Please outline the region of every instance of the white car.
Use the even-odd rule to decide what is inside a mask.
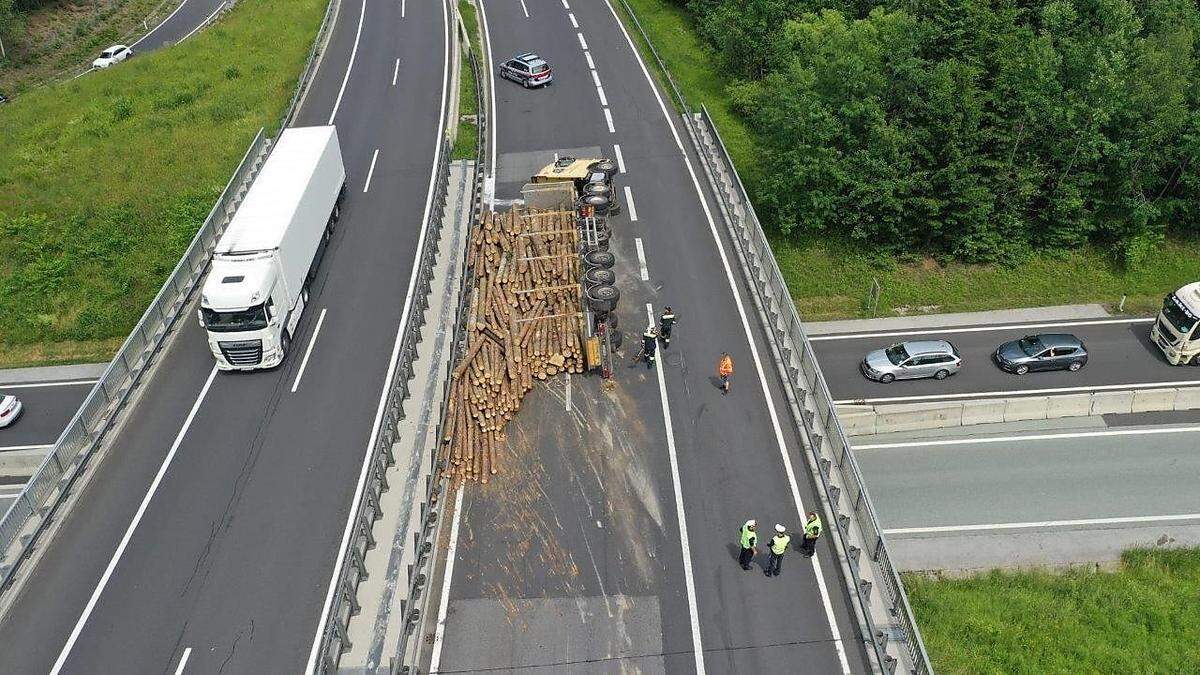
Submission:
[[[15,396],[0,394],[0,428],[7,427],[17,420],[23,411],[22,403]]]
[[[105,68],[125,60],[132,56],[133,52],[128,46],[122,45],[114,45],[103,51],[99,57],[93,61],[92,66],[95,68]]]

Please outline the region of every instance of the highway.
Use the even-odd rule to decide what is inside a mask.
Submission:
[[[28,383],[0,384],[0,393],[16,395],[21,401],[25,409],[20,419],[10,426],[0,430],[0,454],[9,448],[36,445],[51,445],[56,441],[94,384],[94,380],[77,380]]]
[[[496,157],[489,159],[499,200],[516,198],[522,181],[556,155],[605,155],[617,160],[622,170],[614,180],[624,208],[612,220],[621,301],[617,311],[626,340],[610,392],[593,376],[555,381],[530,393],[507,433],[513,446],[492,484],[466,486],[450,530],[448,573],[432,583],[442,591],[431,669],[436,672],[589,672],[830,673],[867,671],[862,644],[828,536],[813,560],[790,551],[781,578],[764,578],[761,556],[750,573],[737,567],[736,532],[747,518],[758,518],[764,546],[776,521],[799,531],[801,511],[818,505],[764,337],[751,304],[705,179],[679,119],[669,111],[607,2],[576,0],[490,0],[479,3],[494,63],[531,49],[547,59],[554,71],[554,85],[533,91],[494,77]],[[629,365],[649,311],[656,315],[668,303],[680,317],[676,336],[655,369]],[[730,351],[737,367],[731,395],[723,396],[712,382],[721,351]]]
[[[1153,318],[1114,318],[1071,321],[969,326],[898,331],[814,336],[812,341],[832,395],[841,403],[864,401],[870,403],[930,401],[951,398],[976,398],[1090,391],[1101,389],[1130,389],[1159,386],[1200,386],[1200,369],[1169,365],[1148,336]],[[868,351],[902,340],[945,339],[953,343],[963,358],[963,367],[960,372],[941,382],[932,379],[900,381],[885,385],[867,380],[859,370],[859,363]],[[1063,332],[1075,334],[1084,342],[1089,354],[1087,366],[1075,373],[1063,371],[1029,373],[1023,376],[1002,372],[991,360],[991,354],[1000,343],[1038,332]]]
[[[339,227],[311,293],[311,302],[294,345],[312,354],[301,374],[300,350],[274,371],[249,374],[217,374],[200,328],[186,315],[103,457],[28,575],[0,623],[0,644],[21,646],[0,651],[0,671],[25,673],[208,672],[302,672],[311,652],[372,430],[377,423],[423,219],[429,205],[448,88],[448,19],[443,3],[347,2],[342,4],[329,46],[295,124],[337,124],[350,184]],[[319,335],[312,334],[320,313],[327,313]]]
[[[190,36],[227,4],[230,0],[183,0],[166,18],[130,46],[136,53],[150,51],[174,44]]]

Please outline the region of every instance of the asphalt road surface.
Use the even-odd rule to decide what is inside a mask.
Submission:
[[[760,566],[745,572],[736,565],[736,531],[747,518],[758,518],[765,543],[776,521],[799,530],[800,516],[786,470],[797,476],[795,494],[807,508],[818,505],[772,364],[764,361],[765,379],[758,376],[749,338],[763,360],[770,354],[738,269],[728,276],[705,210],[716,208],[679,119],[667,114],[607,2],[489,1],[481,3],[495,63],[530,49],[548,60],[554,71],[554,85],[533,91],[496,79],[497,199],[512,199],[531,170],[561,154],[600,154],[618,159],[624,170],[614,179],[625,210],[613,220],[625,355],[617,361],[614,389],[605,391],[593,377],[576,377],[573,386],[555,382],[530,394],[508,433],[515,448],[490,486],[468,485],[461,512],[438,667],[443,672],[618,672],[695,672],[700,659],[708,673],[865,672],[865,658],[838,567],[826,537],[816,562],[790,551],[781,578],[765,579]],[[681,319],[660,370],[628,365],[647,320],[647,302],[656,314],[669,303]],[[722,396],[712,380],[722,350],[731,351],[737,371],[730,396]],[[735,266],[734,252],[718,221],[720,244]],[[749,314],[744,328],[739,303]]]
[[[839,402],[931,401],[940,399],[1065,393],[1103,389],[1133,389],[1148,386],[1200,386],[1200,368],[1169,365],[1148,336],[1152,318],[1142,318],[977,326],[821,336],[814,338],[813,345],[832,394]],[[886,385],[867,380],[859,370],[859,364],[867,352],[896,342],[921,339],[946,339],[955,345],[964,360],[962,371],[941,382],[933,379],[898,381]],[[1075,334],[1086,344],[1090,360],[1082,370],[1072,373],[1065,371],[1035,372],[1020,376],[1002,371],[991,361],[991,354],[1000,343],[1038,332],[1062,332]]]
[[[92,380],[73,382],[57,382],[25,383],[8,385],[0,384],[0,393],[16,395],[24,406],[22,417],[13,424],[0,430],[0,453],[9,448],[36,445],[50,445],[55,442],[79,407],[94,384]]]
[[[350,184],[340,223],[315,285],[292,354],[280,369],[250,374],[217,374],[200,328],[186,317],[101,461],[0,624],[0,671],[18,673],[302,672],[309,657],[387,375],[430,187],[447,82],[448,23],[443,3],[350,2],[343,2],[329,45],[296,125],[337,124]],[[321,311],[328,312],[299,382],[300,361]]]
[[[214,14],[230,1],[228,0],[183,0],[166,18],[130,46],[136,53],[150,51],[174,44],[191,35],[197,30]]]

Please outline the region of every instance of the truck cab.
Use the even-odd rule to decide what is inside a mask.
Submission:
[[[1163,352],[1167,360],[1173,365],[1187,364],[1200,365],[1200,282],[1192,282],[1165,297],[1162,308],[1150,332],[1151,339]]]
[[[290,310],[272,255],[263,254],[240,260],[215,260],[201,299],[200,320],[208,332],[208,342],[221,370],[272,368],[281,363],[288,350],[306,298]]]

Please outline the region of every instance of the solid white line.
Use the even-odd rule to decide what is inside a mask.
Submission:
[[[214,365],[200,392],[161,465],[109,562],[104,572],[60,653],[51,671],[51,675],[58,675],[64,665],[114,571],[164,477],[197,413],[218,371]]]
[[[608,108],[604,108],[603,110],[609,133],[615,133],[615,130],[613,122],[612,116]]]
[[[99,380],[95,379],[89,380],[58,381],[54,382],[18,383],[10,384],[0,383],[0,388],[6,390],[32,388],[57,387],[65,387],[74,386],[93,385]]]
[[[567,1],[568,0],[561,0],[564,9],[570,10],[570,7]]]
[[[603,106],[607,107],[608,105],[607,99],[604,91],[603,87],[597,87],[597,90],[602,107]]]
[[[489,90],[490,106],[488,113],[492,116],[488,123],[491,128],[490,156],[487,174],[494,185],[497,163],[497,132],[498,126],[497,122],[498,113],[496,101],[496,73],[490,39],[490,32],[483,0],[479,0],[476,4],[481,20],[486,48],[490,86]]]
[[[568,16],[573,28],[578,29],[579,25],[574,14],[569,12]]]
[[[378,156],[379,152],[378,148],[374,151],[369,170],[364,185],[362,192],[365,193],[369,190],[369,188]]]
[[[1154,516],[1144,516],[1045,521],[942,526],[899,528],[885,529],[884,533],[890,535],[918,534],[949,532],[986,531],[1012,529],[1026,529],[1046,527],[1063,527],[1096,525],[1165,522],[1189,520],[1200,520],[1200,513]]]
[[[526,5],[525,0],[520,0],[520,3],[522,7],[525,17],[528,18],[530,16]]]
[[[592,58],[589,51],[585,50],[584,53],[585,58],[588,64],[589,69],[594,70],[596,67]]]
[[[401,5],[401,16],[402,18],[406,18],[406,0],[402,0]]]
[[[188,660],[193,649],[189,647],[185,649],[182,655],[178,666],[175,672],[175,675],[182,675],[186,666]]]
[[[148,32],[143,36],[129,46],[131,50],[151,35],[169,21],[187,4],[188,0],[183,0],[180,5],[165,18],[153,29]]]
[[[580,45],[583,50],[588,50],[587,44],[581,32],[578,32],[577,35]]]
[[[818,335],[809,337],[809,341],[824,341],[865,339],[872,338],[961,333],[1010,331],[1049,328],[1058,328],[1101,325],[1146,323],[1152,323],[1155,318],[1123,318],[1086,321],[1034,323],[1024,324],[1002,324],[956,328],[943,328],[933,327],[923,330],[911,330],[871,333]]]
[[[393,76],[391,84],[394,86],[396,85],[398,77],[398,71],[400,63],[400,59],[398,57],[395,61],[395,64]]]
[[[625,166],[621,149],[619,144],[614,144],[614,151],[618,167],[620,173],[626,173]]]
[[[357,50],[359,46],[365,13],[366,4],[366,0],[362,0],[360,15],[357,26],[355,38],[351,53],[342,82],[327,124],[332,126],[338,111],[356,58]]]
[[[572,383],[571,372],[566,373],[565,392],[565,399],[564,404],[565,410],[570,411],[572,407]]]
[[[54,444],[39,444],[37,445],[24,445],[4,446],[0,446],[0,453],[14,451],[34,450],[52,448]]]
[[[799,517],[803,518],[806,512],[800,496],[797,479],[787,452],[787,448],[753,335],[734,275],[706,198],[673,121],[635,44],[609,1],[605,0],[614,20],[620,29],[637,61],[667,123],[692,181],[696,194],[706,218],[727,278],[756,369],[795,506]],[[837,622],[830,599],[819,556],[812,556],[816,580],[834,645],[844,674],[849,675],[850,669]]]
[[[704,653],[702,644],[698,605],[694,577],[679,468],[679,464],[675,443],[671,416],[661,359],[655,359],[658,386],[665,428],[681,545],[695,664],[697,675],[705,675]],[[647,302],[646,307],[648,321],[653,325],[655,317],[652,305]]]
[[[834,400],[837,405],[849,404],[878,403],[906,401],[948,400],[957,399],[980,398],[1003,396],[1002,397],[1098,391],[1114,391],[1136,389],[1149,389],[1200,385],[1200,380],[1158,382],[1103,385],[1015,390],[998,390],[968,393],[868,398]]]
[[[649,276],[642,239],[640,237],[635,239],[636,250],[639,263],[640,278],[644,281],[649,281]]]
[[[292,394],[296,392],[310,357],[328,309],[323,307],[313,332],[291,389]]]
[[[443,67],[442,88],[434,150],[427,194],[409,282],[391,354],[370,436],[366,445],[358,482],[338,551],[338,555],[332,569],[325,602],[319,618],[306,668],[306,673],[314,674],[324,635],[325,623],[336,595],[338,574],[344,563],[350,539],[355,529],[355,521],[359,504],[363,498],[372,463],[372,454],[381,429],[388,396],[395,375],[403,337],[408,327],[408,319],[414,298],[420,267],[418,263],[422,258],[437,179],[437,175],[442,149],[442,141],[445,124],[450,61],[448,32],[450,28],[445,1],[443,4]]]
[[[595,86],[598,88],[602,87],[600,79],[596,70],[591,70],[590,72]]]
[[[1200,432],[1200,426],[1186,426],[1182,427],[1152,427],[1132,429],[1109,429],[1097,431],[1001,436],[1003,437],[971,437],[956,439],[945,439],[854,445],[853,450],[893,449],[898,448],[1003,443],[1017,443],[1029,441],[1058,440],[1088,438],[1171,434]]]
[[[464,490],[460,485],[457,490],[445,566],[444,575],[435,630],[430,666],[430,673],[435,674],[439,672],[441,654],[444,641],[444,634],[447,617],[449,599],[457,548]]]
[[[189,32],[177,41],[176,44],[180,44],[192,36],[202,28],[219,12],[223,9],[227,2],[221,2],[213,12]]]

